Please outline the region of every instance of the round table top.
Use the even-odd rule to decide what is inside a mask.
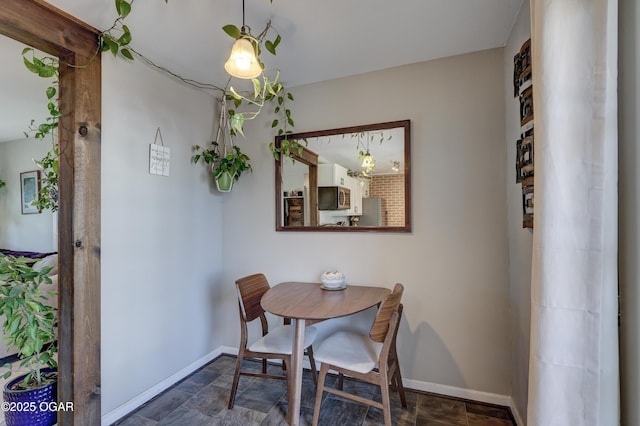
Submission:
[[[388,288],[348,285],[344,290],[323,290],[320,283],[298,282],[284,282],[273,287],[266,292],[262,298],[261,303],[264,310],[275,315],[297,319],[308,319],[321,320],[350,315],[367,309],[380,303],[391,292]]]

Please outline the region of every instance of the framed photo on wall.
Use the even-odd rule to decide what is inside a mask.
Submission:
[[[513,76],[514,92],[514,97],[519,97],[520,111],[520,137],[516,143],[516,182],[522,184],[523,228],[533,228],[534,198],[534,119],[532,73],[531,48],[531,39],[527,39],[523,44],[519,52],[514,55],[514,72]]]
[[[21,210],[22,214],[35,214],[40,212],[34,203],[38,198],[40,189],[40,172],[39,170],[20,172],[21,198]]]

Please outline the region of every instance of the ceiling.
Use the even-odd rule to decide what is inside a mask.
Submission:
[[[281,80],[289,87],[347,76],[444,57],[504,46],[523,0],[272,0],[245,0],[246,22],[255,34],[261,32],[268,19],[283,38],[276,57],[266,53],[262,55],[267,68],[278,68],[281,72]],[[156,63],[186,78],[223,87],[227,79],[223,66],[233,42],[221,29],[226,24],[242,25],[242,0],[234,0],[146,0],[134,3],[126,23],[132,31],[134,48]],[[0,75],[2,90],[0,141],[16,139],[36,114],[36,107],[42,108],[44,92],[37,78],[24,71],[20,56],[21,48],[7,49],[5,40],[0,43],[3,65]],[[99,29],[110,28],[116,16],[113,0],[49,0],[50,3]],[[16,108],[15,95],[26,108]],[[25,105],[33,95],[33,111]],[[8,86],[13,89],[11,93],[5,91]]]
[[[359,155],[360,151],[369,152],[375,159],[375,168],[369,173],[373,175],[382,174],[394,174],[404,170],[404,128],[397,128],[357,133],[348,133],[322,137],[306,138],[306,148],[318,155],[318,163],[335,163],[354,171],[363,171],[362,160]],[[393,170],[394,162],[397,169]]]

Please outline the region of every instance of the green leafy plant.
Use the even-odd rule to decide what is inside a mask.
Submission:
[[[57,132],[59,121],[61,114],[58,108],[58,80],[59,62],[57,58],[49,57],[38,58],[32,48],[25,48],[22,52],[23,62],[28,70],[40,77],[52,79],[51,84],[46,90],[47,105],[48,115],[43,122],[35,125],[35,119],[31,121],[28,131],[24,133],[27,138],[31,134],[37,139],[44,140],[48,138],[51,144],[51,148],[42,159],[33,161],[42,169],[41,182],[41,189],[34,204],[40,211],[45,210],[57,211],[58,207],[58,155]]]
[[[119,54],[123,57],[130,60],[134,59],[133,53],[137,53],[130,45],[132,38],[132,34],[128,26],[124,24],[124,19],[131,13],[134,0],[128,2],[125,0],[115,0],[115,6],[118,16],[111,27],[100,34],[100,48],[103,52],[110,51],[115,57]],[[164,0],[166,4],[169,0]]]
[[[194,165],[201,160],[206,164],[210,166],[214,179],[222,179],[224,174],[228,174],[230,179],[237,181],[244,172],[252,170],[249,157],[241,151],[240,147],[234,144],[232,138],[232,132],[230,127],[233,120],[229,118],[229,112],[227,108],[226,102],[223,98],[221,102],[221,108],[216,139],[210,143],[210,147],[202,147],[199,145],[194,146],[194,154],[192,158]],[[220,184],[217,189],[221,189]],[[230,190],[230,186],[226,190]]]
[[[211,167],[212,174],[215,178],[223,172],[228,172],[236,181],[245,171],[253,171],[249,162],[250,158],[245,154],[241,150],[237,145],[233,145],[227,153],[220,154],[220,144],[216,141],[212,141],[209,148],[202,147],[198,145],[194,146],[195,153],[193,157],[193,162],[197,163],[201,160]]]
[[[228,92],[225,88],[224,94],[227,100],[233,101],[235,109],[229,110],[232,133],[244,135],[243,128],[245,122],[255,118],[259,115],[265,105],[269,103],[275,103],[273,111],[277,118],[272,121],[271,128],[277,128],[278,136],[291,134],[295,125],[292,115],[292,111],[286,102],[294,102],[294,95],[287,90],[279,79],[280,75],[279,70],[274,70],[275,76],[270,76],[260,58],[262,51],[262,45],[272,55],[276,56],[276,50],[282,39],[269,20],[263,31],[257,36],[252,36],[250,27],[244,26],[244,32],[235,25],[227,25],[223,27],[223,31],[235,40],[245,38],[251,42],[258,61],[263,70],[261,80],[257,78],[251,79],[253,92],[240,92],[230,85]],[[281,154],[291,157],[293,150],[299,154],[302,150],[298,142],[284,138],[279,148],[272,142],[268,145],[275,159],[279,159]],[[270,31],[275,32],[275,37],[271,39],[267,38]],[[242,105],[250,107],[248,111],[239,111]]]
[[[55,143],[55,131],[58,127],[58,120],[61,114],[58,108],[57,102],[59,67],[59,62],[57,58],[47,56],[40,58],[36,57],[34,49],[30,48],[25,48],[22,52],[23,62],[28,70],[42,78],[52,79],[50,86],[46,88],[47,107],[49,114],[43,123],[35,125],[35,120],[32,120],[28,130],[33,133],[36,139],[44,139],[50,136]],[[29,136],[27,132],[25,136]]]
[[[5,182],[0,179],[0,188],[4,187],[6,184]]]
[[[42,159],[34,161],[40,168],[42,172],[40,179],[40,188],[37,199],[34,204],[40,211],[47,210],[54,212],[58,210],[58,178],[59,156],[57,143],[54,143],[52,147]]]
[[[223,99],[234,101],[234,109],[228,110],[229,129],[232,135],[244,135],[244,125],[246,121],[256,118],[267,103],[274,103],[274,112],[278,117],[272,121],[272,128],[277,128],[278,136],[291,134],[294,124],[291,107],[287,104],[294,101],[293,94],[285,89],[279,78],[279,70],[267,71],[260,57],[263,49],[275,56],[282,39],[269,20],[263,30],[256,36],[252,35],[250,27],[245,25],[242,30],[233,24],[223,26],[223,31],[234,39],[245,38],[251,42],[263,72],[260,77],[251,80],[253,90],[243,91],[229,85],[231,78],[225,88],[184,78],[154,63],[132,47],[133,36],[130,29],[124,22],[131,12],[134,0],[115,0],[116,18],[110,28],[100,33],[95,55],[102,51],[131,60],[137,55],[150,65],[186,83],[199,88],[219,90]],[[36,125],[32,120],[27,136],[31,133],[38,139],[43,139],[49,135],[52,139],[52,149],[40,160],[35,161],[43,170],[42,187],[36,205],[41,210],[57,210],[58,186],[58,148],[56,138],[60,112],[58,108],[57,84],[59,64],[58,58],[52,57],[36,58],[32,48],[26,48],[22,54],[25,65],[29,70],[41,77],[54,79],[46,92],[49,115],[44,122]],[[235,171],[233,179],[237,180],[244,171],[251,170],[248,156],[240,152],[238,147],[234,146],[226,153],[226,146],[217,161],[212,162],[223,168]],[[301,153],[302,148],[296,140],[289,140],[285,137],[278,148],[271,142],[269,146],[276,160],[282,155],[292,157],[293,153]],[[203,150],[200,146],[195,146],[196,152]],[[82,67],[87,65],[67,65]]]
[[[33,161],[42,169],[41,188],[39,192],[39,198],[33,203],[40,210],[58,211],[58,177],[59,153],[57,141],[57,131],[61,114],[58,108],[58,91],[59,59],[51,56],[37,57],[33,48],[25,48],[22,52],[23,62],[27,69],[42,78],[52,79],[51,84],[46,90],[47,108],[49,113],[43,122],[39,123],[32,120],[25,135],[27,137],[32,136],[36,139],[43,140],[50,137],[51,143],[51,148],[42,159]],[[111,28],[101,33],[99,49],[96,49],[96,56],[99,50],[110,51],[115,57],[119,54],[125,58],[133,60],[133,56],[128,46],[132,39],[131,33],[128,27],[122,21],[129,15],[133,1],[116,0],[115,4],[118,15]]]
[[[271,127],[274,128],[278,127],[277,135],[285,137],[281,139],[279,147],[274,142],[270,142],[269,147],[273,155],[274,159],[278,160],[283,156],[293,158],[293,154],[301,155],[303,148],[297,140],[290,140],[286,137],[294,132],[291,130],[295,125],[290,107],[286,103],[293,102],[294,98],[292,93],[283,89],[281,92],[275,95],[269,94],[276,102],[274,109],[274,114],[280,114],[280,118],[277,118],[272,121]]]
[[[5,319],[2,325],[4,334],[8,347],[17,351],[21,366],[27,369],[26,377],[20,382],[19,387],[23,389],[30,389],[55,382],[57,375],[44,373],[43,368],[57,369],[57,362],[55,356],[57,352],[56,330],[57,312],[55,308],[44,303],[48,295],[56,295],[53,291],[48,292],[42,288],[53,283],[48,274],[53,267],[44,267],[37,272],[33,267],[33,259],[10,256],[0,254],[0,314]],[[7,371],[3,377],[8,378],[12,373],[12,364],[6,364]]]
[[[212,172],[215,176],[227,171],[237,181],[243,172],[247,171],[253,171],[249,162],[250,158],[246,154],[242,153],[240,148],[235,144],[230,151],[225,155],[220,157],[219,162],[213,167]]]

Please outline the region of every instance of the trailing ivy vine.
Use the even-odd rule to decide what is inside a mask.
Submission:
[[[246,121],[256,118],[266,104],[274,103],[273,113],[278,117],[272,121],[272,128],[277,129],[278,136],[291,134],[294,124],[291,108],[287,103],[295,99],[279,80],[279,71],[275,70],[271,73],[263,71],[261,78],[252,79],[253,91],[239,91],[229,84],[231,79],[224,88],[211,84],[185,78],[155,63],[133,48],[131,44],[133,38],[131,30],[124,22],[131,12],[134,0],[115,0],[116,18],[110,28],[100,33],[95,56],[102,50],[132,61],[136,55],[147,64],[167,73],[185,83],[200,88],[219,90],[222,100],[233,100],[234,109],[228,109],[231,133],[244,136],[244,125]],[[47,105],[49,114],[43,122],[36,124],[33,119],[25,136],[33,135],[37,139],[50,138],[52,146],[43,159],[34,161],[42,170],[40,198],[34,204],[41,210],[58,210],[58,157],[57,132],[60,115],[58,108],[58,91],[59,59],[55,57],[36,57],[33,49],[27,47],[22,53],[24,64],[29,70],[40,77],[51,79],[51,84],[46,90]],[[260,59],[263,46],[271,55],[276,55],[276,50],[282,39],[269,20],[264,29],[256,36],[252,35],[249,26],[244,26],[247,31],[243,32],[235,25],[226,25],[222,28],[224,32],[234,39],[242,37],[251,41],[260,64],[264,70],[264,65]],[[290,141],[285,138],[279,149],[271,142],[269,146],[276,160],[280,155],[291,156],[303,148],[295,141]],[[241,152],[236,152],[245,162],[249,158]],[[82,68],[88,65],[67,65]],[[249,163],[243,170],[251,170]],[[233,152],[240,151],[236,145]],[[274,32],[272,38],[267,37]],[[203,149],[197,146],[193,149]]]
[[[43,140],[49,139],[52,147],[42,159],[33,161],[42,169],[38,198],[33,202],[39,211],[46,210],[57,211],[58,207],[58,146],[56,138],[60,114],[58,107],[58,89],[59,63],[57,58],[47,56],[40,58],[36,57],[33,48],[25,48],[22,52],[23,61],[27,69],[40,77],[51,79],[51,84],[46,90],[48,115],[43,122],[36,124],[33,119],[25,136],[33,135],[37,139]]]

